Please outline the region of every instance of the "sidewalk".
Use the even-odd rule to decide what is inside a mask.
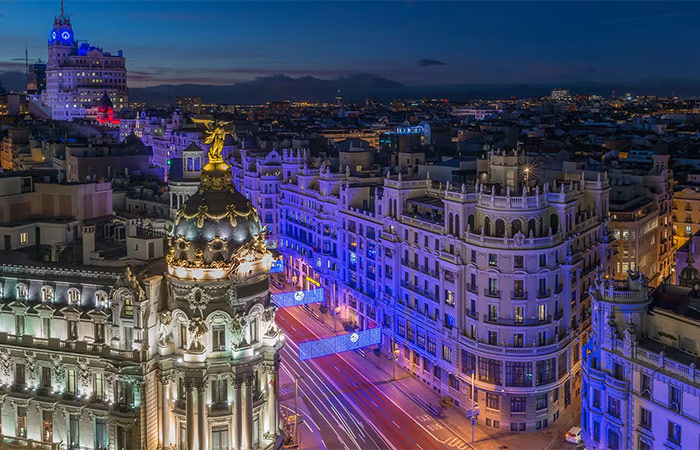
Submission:
[[[447,419],[430,418],[441,425],[455,437],[447,442],[449,446],[464,449],[469,447],[480,450],[503,450],[510,449],[527,450],[532,449],[543,450],[557,449],[574,450],[575,446],[564,441],[564,435],[570,427],[580,425],[580,398],[573,398],[572,404],[565,410],[556,423],[541,431],[512,433],[508,430],[496,430],[478,422],[474,428],[474,444],[471,443],[471,421],[466,418],[464,409],[454,407],[447,409]],[[439,404],[440,395],[410,373],[396,364],[396,381],[392,381],[392,361],[387,360],[385,353],[377,359],[370,350],[363,358],[356,352],[346,352],[347,358],[357,362],[361,366],[360,360],[374,369],[362,372],[377,385],[387,383],[420,409],[421,415],[429,414],[413,399],[417,397],[433,404]],[[317,322],[332,333],[333,321],[329,315],[320,315],[318,305],[310,305],[311,312],[305,311],[308,315],[315,318]],[[339,324],[336,328],[340,334],[345,332]]]

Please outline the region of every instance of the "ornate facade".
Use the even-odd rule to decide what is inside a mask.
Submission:
[[[228,168],[210,152],[199,189],[177,212],[165,264],[156,262],[136,270],[69,267],[54,264],[0,265],[0,395],[2,442],[29,445],[35,448],[110,449],[264,449],[281,447],[278,407],[279,350],[285,338],[274,322],[275,311],[269,300],[268,275],[273,258],[264,244],[264,234],[254,207],[233,186]]]

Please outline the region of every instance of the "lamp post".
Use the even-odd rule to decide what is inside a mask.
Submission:
[[[334,309],[334,313],[333,317],[334,321],[334,332],[337,336],[337,330],[336,321],[337,316],[340,312],[340,307],[338,306],[337,305]]]

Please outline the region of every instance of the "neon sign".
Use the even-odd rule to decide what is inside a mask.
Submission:
[[[324,301],[324,288],[315,288],[315,289],[275,294],[273,296],[273,302],[280,308],[304,305],[314,303],[320,303]]]
[[[376,345],[381,343],[381,327],[376,327],[368,330],[353,332],[353,333],[312,341],[301,343],[299,347],[299,354],[300,360],[310,359],[352,350],[372,345]]]
[[[61,38],[64,40],[66,40],[70,39],[71,36],[69,32],[67,31],[63,31],[61,34]]]

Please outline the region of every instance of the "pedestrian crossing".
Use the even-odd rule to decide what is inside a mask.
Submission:
[[[458,438],[455,437],[445,441],[445,445],[449,447],[454,448],[461,450],[463,450],[469,448],[468,444],[466,443],[462,440]]]

